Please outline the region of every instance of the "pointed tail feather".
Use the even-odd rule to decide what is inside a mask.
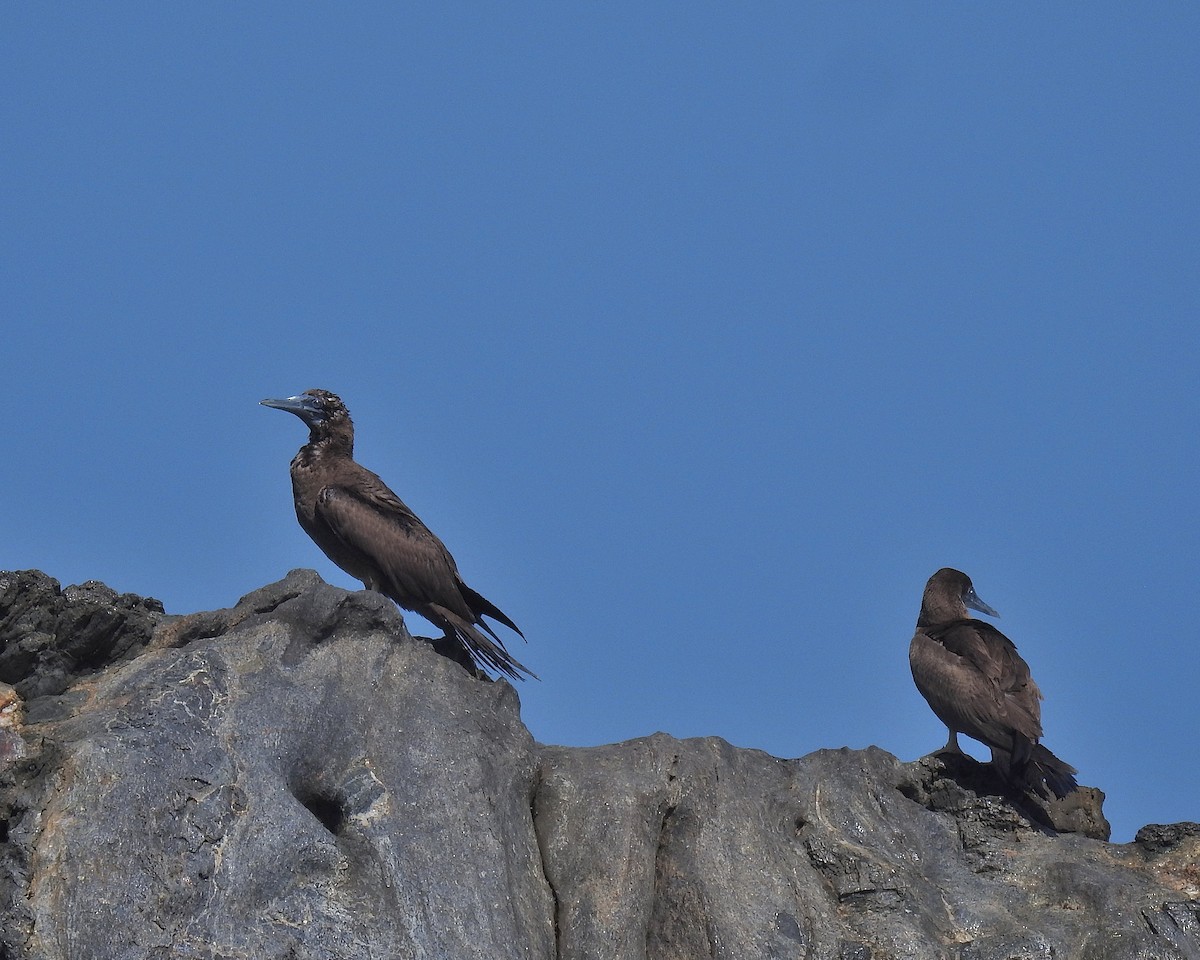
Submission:
[[[1036,783],[1044,783],[1054,794],[1057,798],[1062,799],[1079,787],[1074,776],[1076,769],[1059,758],[1040,743],[1035,745],[1027,769],[1034,771],[1032,779]]]
[[[1041,744],[1016,735],[1013,752],[992,746],[993,764],[1006,780],[1023,790],[1031,791],[1045,798],[1051,793],[1060,800],[1079,787],[1074,777],[1076,770]]]
[[[470,654],[477,665],[485,666],[514,680],[520,680],[522,673],[535,679],[540,679],[534,673],[510,655],[498,639],[494,642],[474,625],[444,607],[432,606],[432,610],[438,614],[443,622],[443,628],[454,635]]]
[[[493,604],[481,595],[459,580],[458,587],[469,607],[478,617],[487,616],[510,628],[524,639],[524,634],[509,617]],[[479,624],[494,638],[499,640],[492,628],[485,623]]]

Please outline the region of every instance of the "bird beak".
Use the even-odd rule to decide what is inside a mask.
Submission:
[[[973,587],[969,587],[963,597],[963,603],[969,608],[998,619],[1001,615],[977,596]]]
[[[323,410],[319,400],[309,395],[302,395],[281,399],[265,399],[261,401],[262,405],[292,413],[310,425],[323,417]]]

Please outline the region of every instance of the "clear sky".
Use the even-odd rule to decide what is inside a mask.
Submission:
[[[649,734],[714,735],[787,758],[825,747],[878,745],[908,760],[943,744],[945,732],[912,685],[906,654],[925,579],[944,564],[967,571],[1044,688],[1046,743],[1104,792],[1118,841],[1144,823],[1200,818],[1197,481],[1200,219],[1200,7],[1194,3],[1000,4],[134,3],[6,5],[0,16],[0,280],[5,402],[1,569],[39,568],[67,583],[92,579],[159,599],[175,614],[220,607],[300,566],[353,588],[295,524],[287,464],[307,435],[298,419],[257,404],[319,385],[343,395],[358,425],[358,459],[382,476],[450,547],[466,580],[512,616],[530,639],[513,651],[543,678],[520,686],[524,718],[539,741],[586,746]]]

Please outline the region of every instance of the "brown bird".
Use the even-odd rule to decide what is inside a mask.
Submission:
[[[1060,799],[1078,787],[1071,767],[1038,742],[1042,734],[1039,706],[1043,696],[1013,642],[987,622],[969,618],[968,607],[995,618],[1000,615],[977,596],[970,578],[958,570],[944,567],[932,576],[925,587],[917,627],[908,652],[915,685],[950,732],[943,750],[962,754],[956,735],[961,732],[990,747],[993,765],[1005,779],[1023,789],[1031,789],[1045,797],[1047,787]]]
[[[290,463],[294,502],[299,523],[330,560],[370,589],[387,595],[401,607],[419,614],[435,624],[479,666],[485,665],[513,679],[535,675],[510,655],[484,616],[490,617],[524,636],[508,616],[464,583],[447,548],[377,475],[353,460],[354,430],[347,408],[336,394],[315,388],[292,398],[261,400],[263,405],[293,413],[310,428],[309,439]]]

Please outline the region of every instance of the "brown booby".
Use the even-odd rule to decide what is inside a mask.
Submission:
[[[347,408],[336,394],[315,388],[292,398],[261,400],[263,405],[293,413],[310,428],[309,440],[290,462],[294,501],[298,522],[329,559],[368,588],[385,594],[403,608],[423,616],[443,630],[447,638],[467,652],[477,666],[485,665],[513,679],[535,675],[510,655],[484,615],[524,636],[508,616],[464,583],[447,548],[377,475],[353,460],[353,427]]]
[[[977,596],[970,578],[958,570],[944,567],[932,576],[925,587],[917,627],[908,652],[915,685],[950,732],[942,751],[961,753],[956,734],[961,732],[985,744],[991,749],[993,765],[1008,782],[1046,797],[1046,787],[1060,799],[1077,788],[1074,769],[1038,742],[1042,734],[1040,707],[1042,694],[1015,645],[994,626],[968,616],[968,607],[995,618],[1000,615]]]

